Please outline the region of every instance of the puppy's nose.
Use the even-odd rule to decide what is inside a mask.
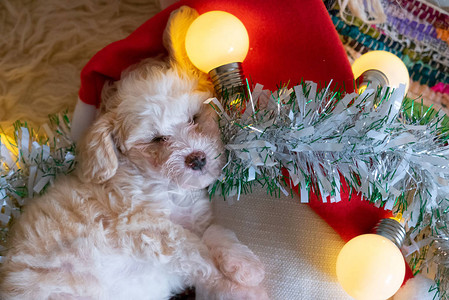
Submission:
[[[206,156],[204,152],[200,151],[195,151],[191,153],[185,158],[185,162],[187,166],[188,167],[194,170],[201,170],[206,164]]]

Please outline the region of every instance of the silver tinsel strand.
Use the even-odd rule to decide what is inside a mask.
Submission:
[[[36,196],[42,194],[58,174],[67,174],[73,170],[75,162],[74,157],[75,151],[74,144],[70,138],[70,124],[66,115],[50,116],[50,126],[45,124],[37,132],[25,123],[18,122],[14,123],[14,133],[10,137],[2,131],[0,147],[0,227],[0,263],[2,258],[1,254],[5,247],[9,228],[13,220],[19,216],[23,205]]]
[[[293,88],[284,87],[275,92],[264,91],[262,85],[256,85],[247,100],[224,108],[216,98],[208,100],[220,116],[220,125],[226,149],[227,163],[219,180],[210,189],[210,194],[220,194],[229,199],[238,199],[242,193],[249,193],[255,184],[264,185],[269,193],[289,193],[284,182],[292,186],[298,186],[302,202],[308,202],[309,193],[313,191],[320,195],[323,201],[340,202],[341,182],[344,178],[351,188],[376,205],[403,215],[402,222],[408,232],[408,244],[404,249],[414,272],[437,266],[436,279],[441,299],[446,299],[445,291],[449,288],[449,233],[447,229],[449,205],[449,162],[448,129],[443,126],[444,115],[422,106],[416,107],[413,101],[404,101],[405,86],[393,90],[387,87],[378,90],[368,89],[361,94],[354,93],[344,95],[330,91],[330,85],[318,92],[317,83],[306,82]],[[288,173],[288,178],[283,177],[283,169]],[[424,237],[418,233],[428,232]]]

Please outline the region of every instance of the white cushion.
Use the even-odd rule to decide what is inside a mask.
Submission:
[[[264,284],[267,288],[272,299],[286,300],[295,299],[351,299],[342,289],[336,280],[335,264],[338,253],[344,243],[331,227],[317,215],[313,211],[308,205],[299,203],[298,197],[283,196],[279,198],[267,195],[265,189],[259,188],[249,195],[242,195],[239,201],[230,204],[217,196],[212,199],[216,223],[220,224],[234,231],[242,242],[250,247],[261,259],[264,263],[266,268],[266,276]]]

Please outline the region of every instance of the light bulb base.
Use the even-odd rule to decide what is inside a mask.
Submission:
[[[209,74],[214,86],[216,92],[219,97],[231,96],[238,93],[244,93],[244,75],[242,65],[240,62],[228,63],[230,64],[223,65],[211,70]]]
[[[356,82],[359,83],[358,86],[359,90],[361,89],[365,89],[369,86],[370,87],[376,88],[379,86],[384,86],[389,85],[389,82],[387,76],[382,72],[378,70],[372,69],[371,69],[364,72],[357,78]]]
[[[374,232],[379,235],[383,236],[390,240],[399,248],[401,248],[403,244],[405,237],[406,233],[404,228],[399,222],[394,219],[381,219],[378,223],[374,228]]]

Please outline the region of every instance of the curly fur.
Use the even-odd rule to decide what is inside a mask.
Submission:
[[[197,13],[185,6],[171,16],[165,38],[170,51],[170,59],[149,59],[124,72],[121,80],[104,88],[101,114],[79,146],[79,163],[75,174],[59,178],[45,196],[34,200],[26,206],[21,217],[13,227],[6,259],[0,270],[0,299],[166,299],[188,286],[197,286],[197,299],[267,299],[267,294],[260,284],[264,276],[264,269],[261,263],[248,247],[241,245],[234,233],[217,225],[211,225],[212,216],[208,197],[204,189],[219,176],[223,162],[220,157],[222,147],[213,111],[202,103],[212,95],[209,82],[182,57],[174,55],[173,49],[180,49],[178,29],[179,18],[192,19]],[[201,154],[202,165],[188,164],[188,158],[197,154]]]

